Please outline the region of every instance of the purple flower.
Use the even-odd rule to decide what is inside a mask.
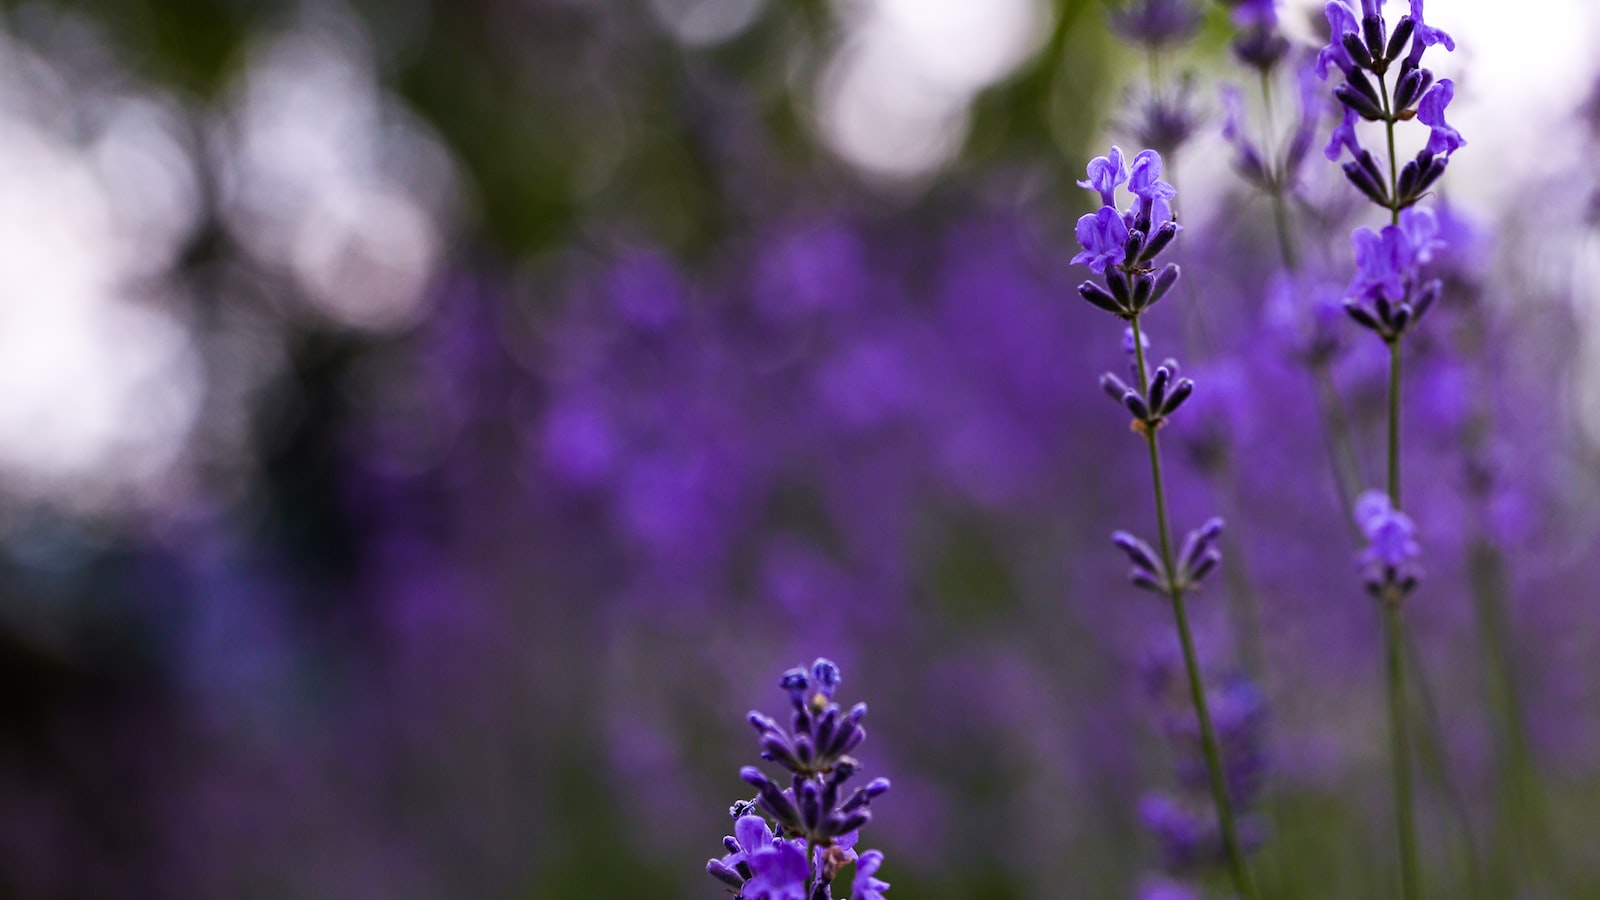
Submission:
[[[1425,0],[1410,0],[1410,16],[1414,23],[1411,51],[1406,61],[1412,66],[1418,66],[1425,49],[1441,43],[1448,51],[1454,51],[1455,43],[1452,37],[1441,29],[1434,28],[1425,24],[1423,9]]]
[[[796,667],[785,672],[778,681],[793,707],[788,728],[761,712],[751,711],[746,717],[759,734],[760,757],[789,770],[791,788],[782,788],[757,767],[744,767],[740,778],[758,791],[756,799],[735,804],[736,837],[724,840],[729,856],[708,861],[706,872],[739,892],[742,900],[806,900],[807,896],[830,896],[827,887],[842,867],[856,860],[854,848],[858,830],[871,820],[870,802],[890,789],[888,780],[880,777],[844,795],[842,786],[860,770],[860,764],[849,754],[865,740],[866,705],[858,703],[846,713],[832,700],[842,680],[837,664],[820,657],[809,667]],[[757,808],[774,821],[786,839],[774,839],[763,818],[745,814]],[[879,853],[869,869],[869,875],[882,860]],[[814,860],[807,861],[806,847],[814,848]],[[874,891],[870,877],[863,890]]]
[[[1345,34],[1360,34],[1359,14],[1343,0],[1331,0],[1324,9],[1330,28],[1330,43],[1319,51],[1316,62],[1316,70],[1319,77],[1326,80],[1331,68],[1335,67],[1342,71],[1347,71],[1354,67],[1354,61],[1343,45]]]
[[[1113,145],[1108,156],[1094,157],[1087,166],[1088,179],[1077,181],[1078,186],[1100,192],[1103,206],[1115,208],[1116,204],[1115,195],[1117,186],[1128,181],[1129,175],[1122,152],[1119,147]],[[1081,221],[1079,235],[1082,241]]]
[[[1431,261],[1435,250],[1443,249],[1447,243],[1439,237],[1441,231],[1437,218],[1431,209],[1414,207],[1401,211],[1399,227],[1407,240],[1413,266],[1425,265]]]
[[[1348,148],[1353,156],[1359,156],[1362,151],[1357,138],[1355,127],[1360,118],[1350,107],[1344,107],[1341,123],[1334,130],[1324,151],[1325,156],[1331,163],[1339,160],[1342,149]]]
[[[1415,538],[1416,529],[1413,522],[1404,512],[1394,509],[1387,494],[1377,491],[1367,491],[1359,499],[1354,509],[1354,518],[1370,544],[1362,555],[1362,562],[1400,570],[1420,557],[1421,549]]]
[[[1201,20],[1200,11],[1188,0],[1133,0],[1126,8],[1112,11],[1109,16],[1110,26],[1126,40],[1156,48],[1185,41],[1193,36]]]
[[[780,840],[751,853],[747,861],[753,876],[743,885],[741,896],[744,900],[806,900],[808,880],[811,874],[802,843]]]
[[[1444,114],[1454,95],[1453,82],[1449,79],[1441,79],[1424,95],[1418,105],[1417,119],[1432,129],[1426,149],[1428,153],[1449,155],[1467,143],[1460,134],[1445,121]]]
[[[1103,206],[1096,212],[1082,216],[1076,224],[1076,235],[1080,244],[1084,249],[1071,260],[1072,264],[1086,264],[1095,274],[1103,274],[1108,266],[1120,265],[1125,259],[1129,230],[1121,214],[1112,206]]]
[[[890,884],[875,877],[877,871],[882,864],[883,854],[875,849],[862,853],[857,861],[857,868],[852,887],[851,900],[885,900],[883,892],[889,889]]]
[[[1158,152],[1148,148],[1136,155],[1130,169],[1128,188],[1139,200],[1136,210],[1136,221],[1147,223],[1150,228],[1172,219],[1170,200],[1176,196],[1175,186],[1159,179],[1162,173],[1162,161]]]
[[[1231,15],[1234,22],[1238,27],[1261,26],[1275,26],[1278,21],[1276,6],[1276,0],[1241,0],[1231,9]]]
[[[1394,226],[1386,226],[1381,234],[1364,227],[1356,229],[1352,235],[1357,271],[1348,289],[1349,296],[1370,299],[1381,297],[1397,302],[1405,297],[1406,282],[1411,270],[1412,255],[1409,241],[1402,230]]]
[[[1259,187],[1267,187],[1268,174],[1260,153],[1247,136],[1244,125],[1244,103],[1242,93],[1237,85],[1227,84],[1220,89],[1220,97],[1223,113],[1222,136],[1234,149],[1234,167],[1245,178]]]

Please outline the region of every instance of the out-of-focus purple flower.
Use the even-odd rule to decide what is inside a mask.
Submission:
[[[1278,21],[1276,6],[1276,0],[1239,0],[1231,5],[1231,16],[1235,24],[1240,27],[1261,26],[1275,26]]]
[[[1162,90],[1142,89],[1130,92],[1122,105],[1129,113],[1119,119],[1119,127],[1133,136],[1139,144],[1152,148],[1163,154],[1176,153],[1195,133],[1202,118],[1202,114],[1196,102],[1193,78],[1183,77],[1174,89]]]
[[[1076,235],[1083,250],[1072,259],[1072,264],[1084,264],[1097,274],[1103,274],[1108,266],[1120,265],[1125,259],[1125,247],[1130,234],[1121,214],[1112,206],[1103,206],[1097,212],[1081,216],[1076,225]]]
[[[1189,0],[1132,0],[1124,8],[1112,11],[1108,17],[1113,30],[1126,40],[1152,48],[1161,48],[1186,41],[1193,37],[1201,20],[1200,10]]]
[[[1280,176],[1285,186],[1293,185],[1298,179],[1299,170],[1315,142],[1316,137],[1328,110],[1328,99],[1311,63],[1303,63],[1296,68],[1296,81],[1300,115],[1285,152],[1284,172]]]
[[[1466,143],[1457,130],[1448,124],[1444,117],[1446,108],[1454,96],[1453,82],[1449,79],[1441,79],[1423,96],[1418,105],[1417,120],[1432,128],[1426,151],[1436,155],[1442,154],[1447,157]]]
[[[1417,564],[1422,549],[1416,538],[1416,528],[1409,516],[1393,507],[1389,497],[1381,491],[1367,491],[1358,500],[1354,508],[1354,519],[1369,543],[1359,556],[1367,588],[1375,597],[1395,588],[1401,597],[1414,588],[1421,573]]]
[[[1142,685],[1159,707],[1161,732],[1172,745],[1178,784],[1176,792],[1153,791],[1141,798],[1138,813],[1141,824],[1157,838],[1167,870],[1187,874],[1224,861],[1222,838],[1211,798],[1198,718],[1189,702],[1187,681],[1180,647],[1174,636],[1168,636],[1150,647],[1141,667]],[[1224,677],[1205,676],[1205,691],[1223,767],[1224,782],[1239,822],[1241,842],[1248,848],[1259,847],[1264,834],[1250,810],[1258,804],[1268,767],[1267,742],[1268,707],[1264,695],[1252,680],[1238,673]],[[1201,671],[1208,668],[1202,651]]]
[[[1136,896],[1137,900],[1203,900],[1203,894],[1195,887],[1176,881],[1159,877],[1146,878],[1140,883]]]
[[[686,287],[674,266],[658,253],[640,250],[626,255],[609,273],[607,286],[612,302],[624,321],[644,331],[659,331],[671,325],[682,313],[685,303]]]
[[[883,892],[889,889],[890,884],[875,877],[884,857],[878,850],[869,850],[859,856],[852,886],[851,900],[886,900]]]
[[[1107,156],[1094,157],[1087,166],[1087,179],[1077,181],[1078,186],[1099,192],[1103,206],[1116,208],[1116,188],[1129,180],[1129,173],[1123,154],[1119,147],[1113,146]]]
[[[619,454],[619,439],[609,413],[600,405],[582,397],[568,397],[553,406],[546,415],[542,436],[543,449],[547,464],[557,476],[577,486],[591,486],[600,483],[614,470]]]
[[[1234,23],[1240,32],[1234,39],[1231,46],[1236,58],[1244,64],[1264,74],[1269,73],[1290,50],[1290,42],[1280,33],[1275,0],[1242,0],[1231,4],[1231,15]]]
[[[1309,274],[1296,276],[1280,272],[1270,281],[1263,309],[1264,321],[1270,332],[1293,356],[1314,364],[1324,363],[1332,359],[1342,347],[1347,319],[1343,304],[1345,289],[1343,284]]]
[[[1237,85],[1227,84],[1220,89],[1220,96],[1223,112],[1222,136],[1234,149],[1233,165],[1236,171],[1251,184],[1265,190],[1271,189],[1271,174],[1264,162],[1260,151],[1249,138],[1246,133],[1244,121],[1244,102],[1242,92]]]
[[[1381,233],[1365,227],[1356,229],[1351,235],[1357,269],[1348,290],[1350,296],[1368,299],[1402,300],[1406,295],[1407,281],[1412,273],[1414,256],[1409,240],[1404,232],[1396,226],[1386,226]]]
[[[1427,264],[1432,261],[1434,252],[1445,247],[1447,243],[1440,237],[1441,231],[1436,215],[1431,209],[1418,207],[1404,210],[1399,217],[1399,228],[1405,236],[1410,255],[1410,263],[1413,267]]]
[[[1355,520],[1370,544],[1363,554],[1363,561],[1395,568],[1402,567],[1419,558],[1422,549],[1415,538],[1416,531],[1414,523],[1404,512],[1394,509],[1387,494],[1377,491],[1367,491],[1359,499],[1354,509]]]
[[[1177,870],[1192,869],[1202,858],[1210,856],[1211,829],[1200,811],[1182,803],[1175,797],[1164,792],[1151,792],[1140,800],[1137,811],[1140,824],[1157,839],[1165,867]]]

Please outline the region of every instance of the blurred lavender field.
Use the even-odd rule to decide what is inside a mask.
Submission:
[[[867,833],[898,899],[1230,897],[1225,878],[1195,861],[1192,725],[1169,608],[1131,587],[1113,529],[1153,530],[1144,444],[1095,380],[1124,366],[1120,324],[1082,301],[1074,224],[1094,199],[1074,183],[1107,147],[1162,150],[1184,234],[1167,254],[1185,274],[1147,323],[1153,359],[1180,354],[1196,393],[1166,429],[1168,504],[1179,535],[1220,513],[1224,564],[1191,599],[1199,656],[1250,806],[1246,837],[1262,898],[1396,897],[1379,605],[1363,591],[1350,497],[1382,480],[1388,356],[1338,308],[1353,270],[1350,230],[1384,224],[1321,151],[1340,119],[1330,88],[1306,72],[1329,34],[1321,2],[1282,1],[1258,38],[1284,42],[1265,72],[1239,60],[1252,20],[1215,0],[298,0],[65,0],[0,5],[0,898],[730,898],[706,873],[758,749],[745,710],[781,711],[780,672],[824,655],[843,667],[840,703],[871,702],[865,771],[894,781]],[[1428,16],[1459,48],[1430,62],[1456,86],[1450,119],[1468,141],[1428,200],[1445,243],[1429,262],[1441,299],[1406,345],[1404,478],[1425,572],[1406,604],[1420,851],[1429,897],[1600,898],[1600,369],[1599,13],[1584,0],[1553,0],[1514,20],[1498,3],[1436,0]],[[1405,132],[1406,159],[1429,138]]]

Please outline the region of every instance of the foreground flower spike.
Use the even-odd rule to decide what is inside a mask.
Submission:
[[[1155,270],[1156,259],[1183,229],[1172,218],[1171,203],[1176,191],[1171,184],[1161,180],[1162,160],[1154,150],[1144,150],[1135,157],[1131,168],[1124,168],[1122,150],[1114,146],[1107,156],[1094,159],[1087,167],[1088,178],[1078,184],[1101,194],[1102,207],[1078,220],[1075,233],[1083,250],[1071,260],[1106,278],[1105,286],[1088,280],[1077,287],[1081,296],[1091,304],[1129,321],[1162,299],[1177,282],[1181,270],[1173,263]],[[1116,189],[1125,182],[1134,199],[1127,211],[1117,208]]]
[[[1171,604],[1183,657],[1219,842],[1236,890],[1246,900],[1257,897],[1232,809],[1222,749],[1208,707],[1207,693],[1202,683],[1185,605],[1186,597],[1220,561],[1221,519],[1213,519],[1189,535],[1176,553],[1167,515],[1158,432],[1162,424],[1194,393],[1194,382],[1180,375],[1178,362],[1168,359],[1150,370],[1146,360],[1149,342],[1141,329],[1141,317],[1171,290],[1181,273],[1174,263],[1157,269],[1157,259],[1182,230],[1173,217],[1174,186],[1162,180],[1162,157],[1152,149],[1139,152],[1127,169],[1125,183],[1134,200],[1125,211],[1116,203],[1116,189],[1124,184],[1121,149],[1114,146],[1108,155],[1091,161],[1083,187],[1099,192],[1102,207],[1078,220],[1077,235],[1083,250],[1072,262],[1089,266],[1105,282],[1085,281],[1077,289],[1085,301],[1127,322],[1122,348],[1128,356],[1131,384],[1112,372],[1101,376],[1100,387],[1132,416],[1132,430],[1144,437],[1149,454],[1159,542],[1158,549],[1125,531],[1116,531],[1111,540],[1131,561],[1130,580],[1137,586],[1165,595]]]
[[[1317,72],[1324,80],[1336,69],[1345,76],[1333,93],[1344,109],[1342,121],[1334,131],[1324,153],[1330,161],[1337,161],[1347,152],[1351,159],[1342,166],[1348,180],[1373,202],[1391,211],[1392,217],[1417,202],[1443,173],[1450,155],[1465,144],[1459,133],[1445,122],[1445,109],[1454,97],[1454,85],[1447,79],[1435,82],[1433,73],[1420,65],[1426,49],[1438,45],[1453,51],[1455,44],[1449,35],[1424,23],[1422,0],[1410,0],[1410,14],[1400,18],[1391,31],[1381,12],[1382,0],[1362,0],[1359,12],[1348,0],[1331,0],[1325,10],[1332,38],[1317,56]],[[1395,125],[1413,118],[1432,129],[1426,148],[1407,166],[1412,173],[1397,184],[1393,174],[1399,161],[1392,159],[1387,179],[1372,153],[1361,146],[1355,130],[1358,119],[1385,123],[1391,155]],[[1391,91],[1387,76],[1398,61]]]
[[[758,732],[762,758],[788,769],[790,786],[782,787],[755,766],[741,769],[741,778],[757,790],[756,799],[734,803],[735,834],[724,839],[728,855],[707,861],[706,872],[729,888],[738,900],[833,900],[831,885],[842,868],[856,862],[851,900],[882,900],[889,885],[875,877],[883,856],[875,849],[856,856],[857,831],[871,820],[870,803],[889,789],[889,780],[878,777],[842,796],[843,784],[859,772],[860,763],[848,754],[864,741],[866,705],[859,702],[846,713],[832,700],[843,678],[837,664],[819,657],[810,668],[798,667],[785,672],[778,681],[792,704],[791,728],[755,710],[746,716]]]

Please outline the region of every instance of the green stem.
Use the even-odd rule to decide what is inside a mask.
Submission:
[[[1258,896],[1240,845],[1218,744],[1209,709],[1184,600],[1184,590],[1178,583],[1166,506],[1160,449],[1156,428],[1144,428],[1149,452],[1154,498],[1162,562],[1169,581],[1169,594],[1182,649],[1191,698],[1200,728],[1201,741],[1225,852],[1234,885],[1243,900],[1255,900]],[[1138,317],[1131,320],[1140,392],[1143,396],[1148,390],[1147,372]]]
[[[1412,900],[1420,898],[1420,877],[1415,834],[1410,765],[1411,743],[1407,719],[1405,683],[1403,629],[1398,595],[1391,592],[1384,599],[1388,669],[1387,681],[1397,834],[1401,863],[1403,897]],[[1400,417],[1402,361],[1402,345],[1400,339],[1389,340],[1390,362],[1388,398],[1387,491],[1394,510],[1401,509],[1400,454]]]
[[[1388,393],[1388,407],[1387,474],[1388,493],[1391,504],[1395,510],[1401,509],[1400,454],[1400,421],[1402,350],[1401,340],[1397,338],[1389,342],[1390,356],[1390,371]]]
[[[1410,766],[1410,742],[1404,685],[1405,681],[1403,632],[1398,595],[1384,597],[1388,697],[1395,811],[1401,864],[1402,896],[1408,900],[1418,900],[1422,897],[1413,818],[1412,790]]]
[[[1391,224],[1398,225],[1399,221],[1400,201],[1398,195],[1398,168],[1395,144],[1395,117],[1392,113],[1386,79],[1380,76],[1378,80],[1381,91],[1383,111],[1385,115],[1389,167],[1390,171],[1390,202]]]

